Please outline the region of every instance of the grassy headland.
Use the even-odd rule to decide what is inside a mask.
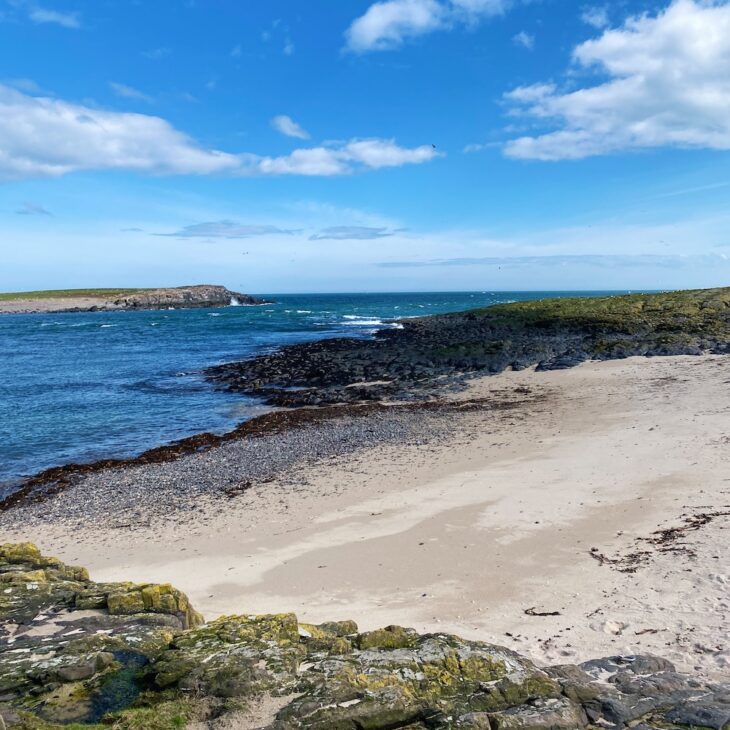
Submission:
[[[90,288],[88,289],[76,289],[44,290],[17,292],[0,292],[0,301],[31,300],[64,299],[82,297],[89,297],[109,299],[122,296],[139,293],[152,290],[147,288]]]
[[[260,304],[264,302],[252,296],[231,291],[220,285],[195,285],[169,288],[107,288],[48,290],[8,293],[0,293],[0,313],[45,313],[152,309],[214,307],[227,306],[235,301],[239,304]]]
[[[518,370],[535,365],[541,370],[569,367],[591,359],[602,360],[641,355],[650,356],[730,352],[730,287],[715,289],[618,296],[581,297],[513,303],[467,311],[402,321],[402,329],[382,331],[372,340],[337,339],[286,347],[276,353],[210,369],[210,377],[226,387],[251,394],[280,405],[304,405],[424,395],[472,374]]]

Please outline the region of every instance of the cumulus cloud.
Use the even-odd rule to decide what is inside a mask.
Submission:
[[[372,170],[427,162],[435,158],[438,153],[429,145],[424,145],[414,148],[403,148],[396,144],[394,140],[372,139],[353,140],[338,146],[324,146],[296,150],[289,155],[277,157],[256,157],[250,161],[252,166],[259,174],[273,175],[292,174],[310,176],[323,176],[344,175],[360,170]]]
[[[585,23],[597,29],[602,29],[608,26],[610,23],[607,7],[603,6],[591,6],[583,9],[581,16],[581,20]]]
[[[30,202],[26,202],[14,212],[20,215],[30,215],[53,216],[50,212],[41,205]]]
[[[362,16],[355,19],[345,33],[346,49],[358,53],[386,50],[397,48],[408,40],[438,30],[447,29],[459,24],[473,24],[485,17],[502,14],[511,0],[382,0],[371,5]]]
[[[621,27],[604,31],[600,36],[577,46],[573,53],[573,63],[585,70],[595,70],[609,80],[575,90],[563,91],[550,82],[517,88],[505,96],[514,114],[521,114],[553,130],[511,140],[504,151],[512,158],[548,160],[577,159],[597,155],[665,146],[730,150],[730,3],[675,0],[658,15],[644,15],[628,18]]]
[[[383,227],[349,226],[333,226],[321,230],[317,233],[310,236],[309,240],[373,240],[392,236],[396,232]]]
[[[290,117],[286,115],[278,115],[272,118],[271,123],[272,127],[285,136],[301,139],[309,139],[310,137],[309,133]]]
[[[201,175],[218,174],[248,176],[263,175],[338,175],[427,162],[438,155],[429,144],[413,148],[400,147],[394,140],[374,139],[356,139],[334,145],[293,150],[288,156],[272,157],[249,153],[236,154],[205,148],[162,118],[145,114],[107,111],[52,98],[31,96],[0,83],[0,179],[57,176],[84,170],[128,170],[153,174],[186,174]]]
[[[231,173],[240,169],[241,163],[237,156],[213,150],[205,150],[161,118],[147,115],[104,111],[51,98],[30,96],[0,84],[0,178],[11,179],[45,176],[56,176],[80,170],[103,169],[122,169],[165,174],[194,174]]]
[[[522,47],[528,50],[532,50],[534,47],[535,39],[534,35],[528,33],[522,30],[513,37],[513,42],[517,45]]]
[[[115,82],[110,82],[109,84],[114,93],[121,98],[143,101],[149,103],[153,102],[152,97],[130,86]]]
[[[161,233],[155,235],[182,238],[208,238],[241,239],[275,234],[290,235],[297,231],[282,229],[272,225],[256,225],[242,224],[229,220],[222,220],[214,222],[205,222],[186,226],[177,231],[169,233]]]

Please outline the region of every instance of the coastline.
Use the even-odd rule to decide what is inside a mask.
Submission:
[[[730,561],[727,525],[726,439],[728,358],[705,355],[587,363],[568,370],[535,373],[532,369],[472,379],[463,392],[447,394],[448,409],[382,406],[356,419],[344,418],[253,438],[238,439],[164,463],[127,466],[87,476],[49,501],[0,514],[2,541],[32,539],[46,552],[89,567],[95,579],[169,580],[187,593],[208,618],[242,609],[254,612],[296,610],[303,621],[355,618],[364,629],[392,622],[501,643],[542,662],[585,660],[604,653],[648,651],[673,660],[683,669],[718,677],[728,672],[727,577],[721,568]],[[243,487],[232,478],[242,467],[234,456],[246,445],[268,442],[278,452],[304,451],[279,472],[261,475]],[[129,487],[147,478],[157,486],[161,512],[148,511]],[[663,544],[656,530],[679,527],[676,541]],[[611,561],[642,553],[637,565]],[[167,495],[187,490],[178,503],[166,502]],[[252,451],[248,462],[261,461],[261,452]],[[344,451],[331,445],[343,438]],[[105,502],[104,492],[121,501]]]
[[[10,293],[0,293],[0,314],[48,314],[156,310],[172,308],[193,308],[260,305],[268,302],[250,295],[232,291],[220,285],[195,285],[170,288],[71,290]]]

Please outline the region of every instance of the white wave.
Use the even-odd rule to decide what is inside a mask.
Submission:
[[[379,319],[365,318],[360,319],[342,323],[346,326],[365,326],[384,325],[383,321]]]
[[[312,310],[296,310],[297,313],[302,314],[311,314],[312,312]]]
[[[239,300],[235,297],[231,297],[230,304],[230,306],[241,306],[241,304]]]
[[[103,324],[99,326],[101,327],[99,328],[108,328],[115,327],[118,325],[112,324]]]
[[[219,313],[208,313],[208,316],[214,317],[218,317],[222,315]]]

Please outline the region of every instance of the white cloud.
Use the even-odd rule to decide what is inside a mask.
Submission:
[[[11,179],[44,176],[56,176],[80,170],[101,169],[121,169],[170,174],[204,174],[233,172],[240,167],[240,160],[234,155],[200,148],[194,141],[159,117],[139,114],[110,112],[49,98],[28,96],[6,86],[0,86],[0,178]]]
[[[271,121],[272,126],[283,135],[300,139],[309,139],[310,137],[309,133],[290,117],[286,115],[276,115]]]
[[[666,146],[689,148],[730,149],[730,3],[676,0],[656,16],[644,15],[627,19],[622,27],[605,31],[599,37],[581,44],[573,52],[574,63],[586,70],[593,69],[610,79],[602,83],[572,91],[560,91],[554,84],[537,84],[516,89],[506,95],[506,100],[513,104],[512,114],[523,114],[540,124],[553,127],[552,131],[511,140],[505,150],[509,157],[546,160],[575,159],[596,155]]]
[[[517,45],[522,47],[528,50],[532,50],[534,47],[535,39],[534,35],[528,33],[522,30],[513,37],[513,42]]]
[[[610,25],[607,7],[603,6],[592,6],[584,8],[581,17],[582,22],[597,29],[602,29]]]
[[[30,96],[0,83],[0,179],[17,179],[56,176],[84,170],[127,170],[156,174],[299,175],[342,175],[364,170],[372,170],[427,162],[438,155],[430,145],[411,148],[400,147],[394,140],[372,139],[356,139],[334,145],[295,150],[287,156],[271,157],[248,153],[235,154],[205,148],[160,117],[144,114],[107,111],[51,98]]]
[[[115,82],[110,82],[109,84],[114,93],[121,98],[143,101],[147,103],[152,103],[154,100],[148,95],[130,86]]]
[[[31,21],[40,24],[54,24],[71,29],[77,29],[81,27],[80,16],[76,13],[55,11],[35,6],[28,9],[28,16]]]
[[[397,145],[393,140],[367,139],[365,140],[352,140],[340,146],[327,147],[323,146],[296,150],[289,155],[275,158],[267,157],[259,157],[252,160],[252,165],[259,174],[275,175],[280,174],[291,174],[315,176],[325,176],[342,175],[365,169],[371,170],[427,162],[438,156],[435,150],[429,144],[414,148],[404,148]]]
[[[438,30],[448,28],[459,23],[472,24],[487,16],[498,15],[506,9],[510,0],[382,0],[371,5],[363,15],[354,20],[345,33],[347,49],[357,53],[385,50],[396,48],[409,39]]]
[[[179,230],[171,233],[164,233],[155,235],[182,238],[210,238],[241,239],[269,235],[291,235],[297,231],[284,229],[271,225],[258,225],[242,224],[229,220],[223,220],[212,222],[205,222],[186,226]]]
[[[392,231],[385,227],[354,226],[352,225],[342,225],[325,228],[310,236],[309,240],[315,241],[322,240],[373,240],[393,236],[396,231]]]

